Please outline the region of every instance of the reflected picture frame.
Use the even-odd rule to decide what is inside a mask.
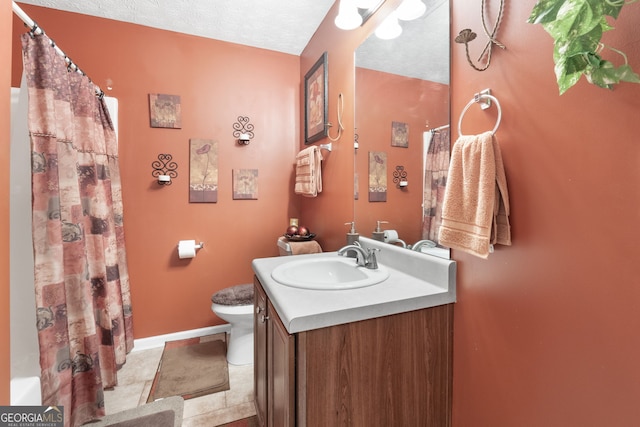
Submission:
[[[310,144],[328,135],[328,129],[326,125],[326,121],[328,114],[327,96],[328,92],[328,53],[324,52],[322,55],[305,75],[304,80],[304,115],[305,144]]]

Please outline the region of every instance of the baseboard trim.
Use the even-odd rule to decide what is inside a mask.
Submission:
[[[135,352],[154,348],[163,347],[166,341],[171,341],[192,338],[230,331],[231,327],[229,324],[224,324],[208,327],[183,331],[138,339],[134,339],[134,347],[132,352]]]

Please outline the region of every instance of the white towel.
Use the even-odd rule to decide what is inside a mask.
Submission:
[[[322,157],[319,146],[311,146],[300,151],[296,157],[296,169],[295,186],[294,190],[296,194],[302,195],[308,197],[316,197],[318,193],[322,191],[322,186],[321,165]]]

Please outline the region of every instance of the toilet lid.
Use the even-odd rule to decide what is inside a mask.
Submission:
[[[233,306],[238,305],[248,305],[253,304],[254,288],[253,284],[242,284],[223,289],[215,293],[211,298],[212,302],[216,304]]]

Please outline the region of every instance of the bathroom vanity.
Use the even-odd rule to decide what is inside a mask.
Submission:
[[[394,265],[395,247],[387,245],[380,250],[379,261],[390,270],[390,277],[382,283],[357,289],[335,290],[310,290],[281,285],[272,279],[270,272],[280,264],[291,261],[291,257],[254,259],[255,311],[255,403],[259,425],[272,427],[291,426],[448,426],[451,418],[452,340],[453,303],[455,299],[455,262],[417,254],[396,269]],[[337,257],[336,252],[314,255],[303,255],[296,257]]]

